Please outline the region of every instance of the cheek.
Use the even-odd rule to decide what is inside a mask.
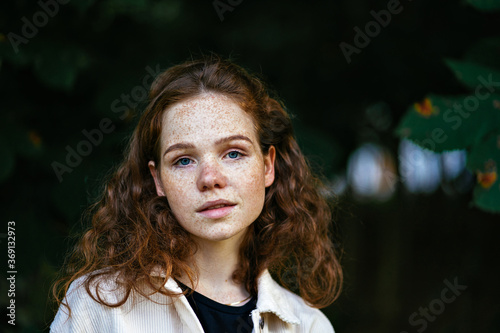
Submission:
[[[240,183],[245,196],[247,200],[251,201],[253,205],[259,205],[263,204],[265,195],[265,180],[263,172],[259,167],[256,167],[246,173],[245,177],[240,177]]]
[[[188,190],[193,186],[193,181],[184,175],[185,176],[175,175],[163,175],[163,183],[165,187],[165,194],[168,201],[171,209],[175,213],[183,211],[187,203],[191,202],[193,192]]]

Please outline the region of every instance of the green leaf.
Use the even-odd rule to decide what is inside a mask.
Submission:
[[[50,87],[62,90],[69,91],[73,88],[75,82],[79,71],[87,66],[89,62],[87,55],[84,51],[76,47],[61,45],[47,45],[37,56],[35,59],[35,72],[39,79]]]
[[[500,165],[500,129],[492,134],[488,135],[485,141],[473,146],[468,157],[467,168],[477,174],[478,178],[478,182],[475,187],[474,192],[474,203],[483,210],[494,212],[500,212],[500,180],[498,177],[498,168]]]
[[[488,38],[483,38],[478,41],[471,46],[464,55],[463,60],[466,61],[482,65],[499,70],[500,70],[500,61],[498,61],[500,54],[500,37],[486,37]]]
[[[495,70],[488,67],[464,61],[459,61],[450,59],[446,59],[445,62],[448,67],[453,71],[458,80],[459,80],[471,89],[475,89],[481,86],[485,87],[487,81],[491,87],[498,89],[500,85],[500,71]]]
[[[427,96],[422,103],[416,103],[410,107],[398,126],[395,133],[400,137],[410,139],[422,147],[437,152],[467,148],[481,141],[485,135],[496,129],[500,128],[500,96],[490,94],[486,99],[475,95],[444,97],[433,95]]]
[[[500,0],[466,0],[466,2],[474,7],[479,10],[484,11],[492,11],[499,10],[500,8]]]

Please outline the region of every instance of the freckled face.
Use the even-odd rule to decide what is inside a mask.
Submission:
[[[253,119],[235,103],[225,96],[218,94],[205,94],[176,104],[167,109],[163,117],[163,127],[161,137],[161,168],[157,171],[153,162],[148,163],[155,182],[158,195],[165,195],[174,215],[181,225],[196,238],[205,240],[218,241],[234,238],[240,239],[249,225],[255,221],[263,209],[266,188],[274,182],[274,168],[275,150],[272,146],[268,155],[263,157],[254,128]],[[199,211],[201,207],[209,202],[223,199],[233,205],[220,209]]]

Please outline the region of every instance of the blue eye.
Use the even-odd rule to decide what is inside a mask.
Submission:
[[[232,151],[228,153],[228,156],[232,159],[238,158],[237,157],[241,154],[237,151]]]
[[[179,163],[182,165],[184,165],[184,166],[189,164],[190,160],[189,158],[183,158],[179,159],[176,163],[176,164]]]

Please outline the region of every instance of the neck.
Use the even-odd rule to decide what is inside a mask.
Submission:
[[[242,284],[239,284],[233,281],[232,276],[238,266],[239,260],[239,248],[244,236],[244,233],[223,241],[214,241],[195,239],[199,249],[192,258],[198,270],[198,279],[195,283],[195,290],[203,295],[223,304],[227,304],[240,301],[246,298],[250,295]],[[190,287],[188,278],[183,277],[178,280]],[[238,305],[246,304],[244,301]]]

